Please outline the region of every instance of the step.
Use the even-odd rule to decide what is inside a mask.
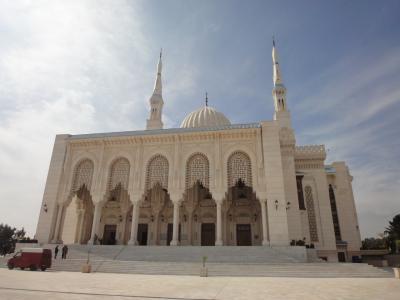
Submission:
[[[393,274],[366,264],[347,264],[333,263],[317,264],[313,263],[305,264],[277,264],[273,265],[265,264],[238,264],[216,263],[208,263],[207,266],[210,276],[244,276],[287,277],[300,277],[345,278],[355,277],[366,278],[388,278],[393,277]],[[168,275],[199,275],[201,263],[185,263],[153,262],[117,261],[92,261],[92,272],[117,273],[149,274]],[[67,260],[61,262],[56,261],[51,269],[58,271],[80,271],[81,265],[87,261],[84,260]]]
[[[91,260],[112,259],[116,259],[126,261],[155,261],[198,262],[203,256],[207,256],[208,262],[242,262],[261,263],[268,262],[272,263],[301,262],[305,262],[309,261],[309,251],[302,247],[271,247],[261,246],[239,247],[226,246],[218,247],[180,246],[176,247],[162,246],[105,246],[69,245],[68,258],[83,259],[87,257],[89,251]],[[50,248],[54,248],[54,245],[46,245]]]
[[[185,246],[179,247],[157,246],[125,246],[121,245],[111,246],[105,246],[69,245],[68,259],[63,260],[59,258],[53,260],[52,271],[70,271],[79,272],[82,266],[88,259],[88,250],[93,272],[164,275],[190,275],[199,276],[203,256],[207,256],[207,266],[210,276],[254,276],[277,277],[300,277],[343,278],[353,277],[368,278],[384,278],[393,277],[393,273],[365,264],[313,262],[307,262],[307,253],[304,247],[283,247],[279,248],[258,246],[252,247],[231,247],[227,246],[217,247],[207,247]],[[0,259],[0,264],[5,268],[8,257]],[[53,249],[55,245],[48,245],[43,247]]]

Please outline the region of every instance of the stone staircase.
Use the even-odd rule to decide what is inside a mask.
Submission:
[[[209,276],[227,276],[250,277],[296,277],[301,278],[305,277],[314,278],[392,278],[394,274],[366,264],[338,263],[281,263],[277,264],[231,263],[207,263],[208,272]],[[160,275],[186,275],[199,276],[201,266],[201,262],[196,263],[192,262],[170,262],[132,261],[104,260],[102,261],[91,261],[92,268],[92,272],[113,273],[139,274]],[[53,263],[51,271],[80,271],[82,264],[86,263],[86,260],[78,259],[68,259],[66,260],[58,260]]]
[[[307,250],[303,247],[265,247],[261,246],[245,247],[204,247],[186,246],[178,247],[156,246],[105,246],[69,245],[68,259],[61,260],[61,256],[54,260],[50,271],[70,271],[79,272],[86,261],[89,253],[90,262],[92,266],[92,272],[139,274],[166,275],[190,275],[199,276],[203,256],[207,256],[207,265],[209,276],[234,276],[289,277],[336,278],[350,278],[354,277],[367,278],[388,278],[393,277],[393,273],[365,264],[339,263],[329,263],[318,261],[314,250]],[[0,258],[0,267],[4,267],[8,258]],[[43,248],[54,249],[55,245],[44,245]]]
[[[207,262],[224,263],[294,263],[314,261],[319,261],[313,250],[308,250],[303,247],[276,247],[254,246],[249,247],[231,246],[216,247],[212,246],[208,247],[188,246],[171,247],[167,246],[126,246],[118,245],[114,246],[100,245],[91,246],[85,245],[69,245],[68,258],[73,259],[86,259],[89,252],[90,260],[146,261],[173,262],[198,262],[202,260],[202,257],[207,256]],[[55,245],[46,245],[45,248],[53,249]]]

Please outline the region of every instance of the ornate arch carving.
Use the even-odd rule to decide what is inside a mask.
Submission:
[[[81,187],[86,186],[86,187],[90,192],[92,181],[92,179],[94,171],[94,164],[92,160],[86,158],[86,159],[81,160],[76,166],[73,173],[73,178],[71,190],[72,193],[76,193]]]
[[[318,242],[318,234],[316,218],[314,204],[312,192],[312,189],[308,184],[305,188],[306,203],[307,209],[308,219],[309,223],[310,239],[313,242]]]
[[[156,183],[159,183],[163,188],[168,189],[168,182],[169,164],[167,159],[164,155],[157,154],[150,159],[148,165],[147,164],[146,177],[146,190],[148,190],[152,188]]]
[[[113,190],[116,187],[120,184],[123,188],[127,190],[128,188],[130,165],[130,164],[127,158],[122,157],[117,159],[116,159],[112,164],[110,168],[108,181],[108,185],[107,186],[109,191]]]
[[[239,180],[247,186],[252,186],[252,176],[251,161],[249,156],[245,152],[239,151],[235,151],[229,156],[227,166],[228,187],[232,187],[236,185]]]
[[[205,187],[209,188],[209,161],[205,154],[199,153],[195,153],[188,158],[186,165],[186,189],[192,187],[198,180]]]

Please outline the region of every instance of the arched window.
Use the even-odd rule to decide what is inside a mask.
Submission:
[[[228,175],[228,187],[232,187],[236,185],[239,179],[247,186],[252,186],[252,179],[251,162],[249,157],[246,153],[239,151],[232,153],[228,159],[228,167],[227,171]]]
[[[126,189],[128,188],[129,175],[130,169],[130,165],[129,161],[125,158],[120,158],[116,160],[115,160],[112,165],[110,169],[108,183],[108,188],[109,190],[113,190],[117,185],[121,184],[122,187]]]
[[[189,158],[186,165],[186,189],[190,188],[198,181],[200,181],[204,187],[209,187],[209,162],[206,156],[200,153],[196,153]]]
[[[309,224],[310,238],[312,242],[318,242],[318,234],[316,218],[312,190],[310,186],[306,186],[305,189],[306,202],[308,217]]]
[[[168,187],[168,178],[169,166],[168,161],[164,156],[160,155],[155,155],[149,162],[147,167],[146,176],[146,190],[150,189],[157,183],[159,183],[162,187],[167,189]]]
[[[89,159],[84,159],[77,165],[74,171],[73,177],[72,192],[77,192],[82,186],[86,186],[87,189],[90,190],[93,174],[94,170],[94,166],[93,162]]]

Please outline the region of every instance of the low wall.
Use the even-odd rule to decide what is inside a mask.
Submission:
[[[364,260],[362,261],[370,265],[377,267],[388,267],[389,265],[387,260],[385,259],[366,259],[368,260]]]
[[[389,254],[384,256],[384,258],[388,261],[388,265],[392,267],[400,267],[400,254]]]
[[[21,248],[37,248],[41,246],[37,243],[18,243],[17,241],[15,248],[14,253],[18,252]]]

